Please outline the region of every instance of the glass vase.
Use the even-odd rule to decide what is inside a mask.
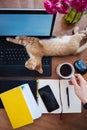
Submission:
[[[81,18],[83,16],[83,12],[78,12],[74,9],[70,7],[69,10],[68,14],[65,14],[64,17],[67,22],[73,24],[77,23]]]

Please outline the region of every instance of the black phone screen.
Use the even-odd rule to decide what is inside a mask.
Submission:
[[[59,105],[51,89],[49,85],[44,86],[43,88],[41,88],[38,90],[43,102],[44,102],[45,106],[46,107],[48,112],[51,112],[59,108]]]

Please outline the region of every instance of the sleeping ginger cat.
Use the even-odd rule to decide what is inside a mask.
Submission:
[[[77,29],[74,30],[75,34],[70,36],[64,36],[60,38],[58,37],[52,39],[48,39],[47,41],[47,39],[41,40],[37,38],[31,37],[21,36],[14,38],[7,38],[7,42],[8,41],[18,44],[25,46],[25,47],[30,58],[26,61],[25,66],[27,68],[31,70],[35,70],[39,72],[39,73],[43,73],[42,64],[42,57],[45,56],[62,56],[73,55],[78,54],[85,50],[87,47],[87,42],[83,45],[80,47],[80,43],[86,36],[87,38],[87,27],[86,30],[82,31],[78,33]]]

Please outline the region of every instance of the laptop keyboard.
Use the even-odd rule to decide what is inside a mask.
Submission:
[[[8,48],[0,47],[0,56],[1,54],[0,58],[1,56],[0,64],[3,65],[24,65],[25,61],[29,58],[26,52],[25,48],[21,48],[20,46],[20,48],[16,48],[12,47]]]
[[[4,43],[0,43],[0,66],[5,67],[9,66],[13,67],[11,66],[16,66],[17,69],[17,66],[23,66],[25,69],[24,65],[25,63],[29,58],[29,57],[27,53],[25,48],[22,46],[10,43],[6,43],[8,42]],[[26,75],[31,76],[35,76],[33,75],[38,76],[50,76],[51,74],[51,57],[43,57],[42,61],[42,65],[44,72],[43,74],[40,74],[36,72],[31,71],[30,73],[26,72],[28,73],[24,72],[26,73],[23,75],[28,76]],[[13,75],[14,77],[14,74],[8,74],[9,75]],[[19,76],[21,76],[20,74],[19,72]],[[29,71],[28,69],[27,71]],[[10,71],[8,72],[10,73]]]
[[[2,46],[0,46],[0,65],[24,65],[27,60],[29,57],[26,52],[25,48],[24,47],[14,48],[15,47],[6,48]],[[42,60],[42,64],[45,65],[49,65],[50,64],[50,60],[49,57],[44,57]]]

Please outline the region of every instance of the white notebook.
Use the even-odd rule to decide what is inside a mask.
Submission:
[[[41,112],[39,107],[35,99],[34,98],[34,97],[30,89],[29,84],[24,84],[19,86],[21,87],[19,88],[22,88],[23,95],[27,104],[28,108],[29,108],[33,119],[37,119],[37,118],[41,117]]]
[[[81,113],[81,102],[77,96],[76,95],[74,90],[74,86],[69,84],[68,81],[69,80],[63,80],[65,79],[60,80],[54,79],[39,79],[38,84],[38,104],[40,109],[42,113],[62,113],[60,112],[67,113]],[[54,95],[57,102],[59,106],[58,108],[58,106],[51,109],[50,112],[48,109],[50,108],[47,106],[53,107],[54,104],[53,103],[54,102],[52,97],[50,93],[49,95],[45,97],[45,96],[46,95],[42,93],[43,91],[44,90],[45,90],[44,93],[46,92],[46,89],[45,89],[41,89],[45,87],[46,88],[46,87],[50,87],[50,88],[52,91],[53,95]],[[48,97],[48,106],[43,102],[47,100]],[[66,88],[68,87],[68,98],[67,95]],[[42,95],[44,95],[43,98],[44,97],[45,98],[43,101]],[[50,101],[52,100],[53,102]],[[52,103],[52,106],[51,104]]]

